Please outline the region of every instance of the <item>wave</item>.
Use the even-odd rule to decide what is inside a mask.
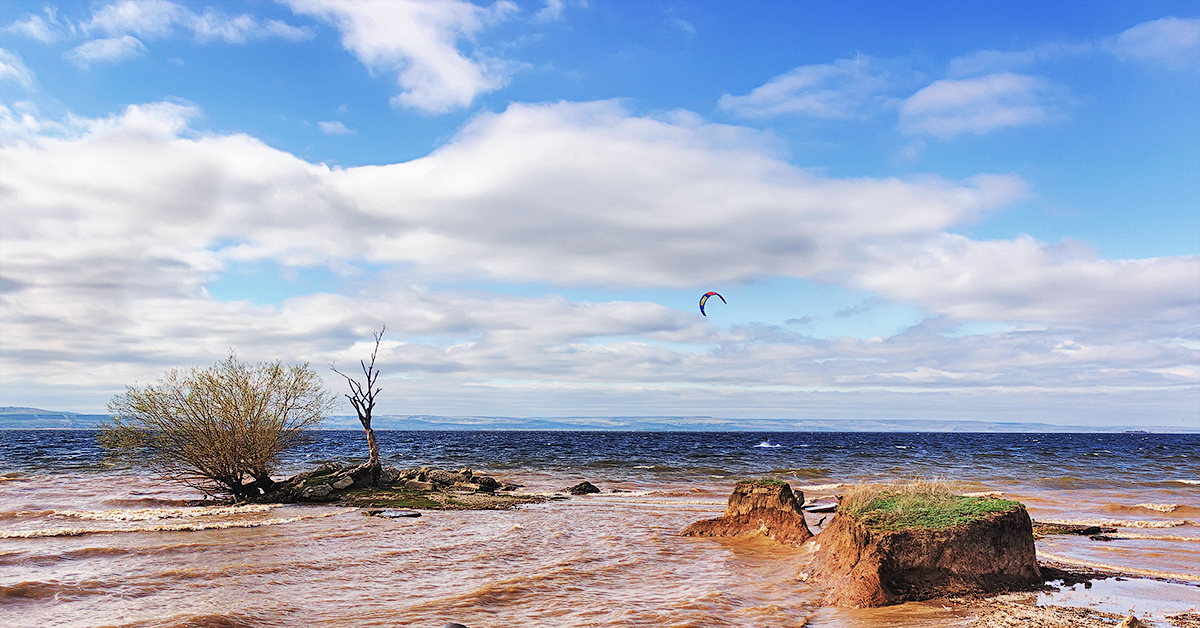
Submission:
[[[1046,521],[1042,523],[1068,525],[1077,525],[1105,527],[1154,529],[1177,527],[1196,524],[1187,520],[1091,520],[1067,519],[1063,520]]]
[[[1118,533],[1110,536],[1117,539],[1148,540],[1176,542],[1200,542],[1200,537],[1193,537],[1173,535],[1161,535],[1130,533]]]
[[[180,508],[170,508],[120,509],[93,511],[53,510],[52,514],[62,517],[99,521],[149,521],[214,516],[223,516],[265,512],[271,509],[271,505],[244,505],[240,506],[219,506]]]
[[[341,514],[337,512],[330,512],[308,515],[302,515],[294,517],[239,521],[208,522],[169,524],[123,528],[59,528],[24,530],[0,531],[0,538],[27,538],[68,537],[99,533],[160,532],[199,531],[217,529],[250,528],[289,523],[308,519],[321,518]]]
[[[831,484],[808,485],[804,485],[796,487],[797,489],[808,492],[822,492],[835,490],[847,484],[842,483],[829,483]]]
[[[1183,504],[1165,503],[1140,503],[1135,505],[1115,504],[1106,504],[1102,506],[1102,510],[1116,514],[1146,515],[1148,511],[1158,513],[1172,517],[1194,517],[1200,514],[1200,507]]]
[[[1178,483],[1190,485],[1200,485],[1200,480],[1192,479],[1174,479],[1167,481],[1173,483]]]
[[[768,471],[765,475],[783,475],[807,479],[824,478],[830,476],[830,469],[821,467],[816,467],[806,468],[803,467],[799,468],[775,468]]]
[[[1088,567],[1095,569],[1114,571],[1172,580],[1192,582],[1200,582],[1200,575],[1167,572],[1115,565],[1072,558],[1038,551],[1036,556],[1040,559],[1066,564]]]

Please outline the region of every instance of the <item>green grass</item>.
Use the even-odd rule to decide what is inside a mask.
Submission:
[[[763,486],[770,486],[785,485],[788,483],[780,479],[766,478],[758,478],[756,479],[741,480],[736,483],[739,484],[747,484]]]
[[[869,528],[884,531],[894,531],[917,528],[924,529],[943,529],[981,519],[993,513],[1007,512],[1021,506],[1020,502],[984,497],[972,497],[954,494],[944,485],[934,482],[917,482],[903,485],[867,485],[855,487],[843,497],[840,510],[857,519]]]

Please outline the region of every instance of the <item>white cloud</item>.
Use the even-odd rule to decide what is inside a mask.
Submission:
[[[337,0],[288,0],[295,13],[318,16],[336,26],[341,33],[343,46],[374,72],[397,72],[397,81],[402,90],[392,101],[395,106],[408,107],[431,113],[442,113],[469,106],[476,96],[496,90],[507,83],[514,66],[510,62],[480,54],[468,58],[458,48],[460,41],[469,41],[490,22],[501,19],[516,8],[508,2],[499,2],[489,10],[461,0],[434,2],[402,0],[379,2]]]
[[[0,82],[7,81],[15,82],[28,90],[36,84],[36,79],[34,74],[23,62],[19,55],[4,49],[0,48]]]
[[[1180,69],[1200,64],[1200,19],[1193,18],[1185,19],[1168,17],[1142,23],[1125,31],[1118,36],[1112,46],[1114,53],[1123,60],[1162,64],[1169,69]]]
[[[340,121],[319,121],[317,124],[320,131],[327,135],[345,135],[354,134],[353,130],[346,127],[344,123]]]
[[[31,14],[24,20],[14,22],[4,30],[20,33],[30,38],[46,43],[51,43],[59,37],[59,33],[51,28],[50,24],[57,24],[56,9],[46,8],[47,19]]]
[[[311,38],[313,33],[306,28],[292,26],[276,20],[261,21],[248,14],[230,16],[209,8],[199,15],[186,6],[165,0],[125,0],[99,7],[89,21],[78,26],[81,32],[89,34],[99,32],[109,36],[87,42],[67,53],[65,57],[83,68],[96,61],[116,63],[130,59],[145,52],[145,47],[140,38],[148,40],[170,37],[178,27],[191,31],[196,41],[203,43],[219,40],[229,44],[244,44],[249,41],[276,38],[295,41]]]
[[[543,415],[548,408],[661,409],[677,412],[787,414],[838,391],[866,391],[876,404],[928,390],[989,407],[1044,394],[1074,400],[1113,391],[1113,408],[1135,408],[1141,391],[1178,414],[1196,390],[1195,310],[1200,302],[1200,258],[1187,257],[1116,261],[1026,237],[982,243],[945,230],[1024,193],[1020,180],[986,175],[962,181],[816,177],[778,160],[750,130],[700,122],[633,117],[613,103],[514,105],[503,113],[480,116],[442,149],[409,163],[340,169],[310,164],[244,135],[196,136],[185,125],[198,111],[184,103],[155,103],[107,119],[70,121],[71,134],[56,139],[34,136],[0,143],[0,165],[6,184],[0,227],[0,359],[7,391],[74,385],[99,402],[126,383],[153,378],[166,366],[212,362],[234,345],[246,357],[344,363],[362,357],[358,343],[387,321],[394,341],[382,357],[393,411]],[[815,277],[914,302],[938,317],[892,338],[819,340],[770,326],[716,329],[695,313],[646,302],[575,302],[559,297],[520,297],[417,288],[413,284],[474,277],[622,287],[707,285],[774,275]],[[372,263],[390,269],[355,291],[294,297],[275,307],[214,300],[204,288],[233,259],[270,260],[283,266]],[[964,319],[1013,322],[1014,331],[982,335],[947,335]]]
[[[62,57],[83,68],[87,68],[96,63],[120,63],[142,55],[145,51],[145,47],[139,39],[129,35],[125,35],[120,37],[97,39],[86,42],[67,52]]]
[[[1066,57],[1081,55],[1094,49],[1094,45],[1087,43],[1050,42],[1022,50],[1010,51],[982,50],[954,58],[948,63],[948,72],[951,77],[961,77],[1017,70],[1033,65]]]
[[[944,139],[949,139],[967,133],[981,135],[1007,128],[1035,125],[1049,121],[1055,117],[1052,101],[1054,87],[1044,80],[1034,77],[1009,73],[1000,73],[977,78],[937,81],[915,93],[905,101],[900,113],[900,129],[907,135],[928,135]]]
[[[202,14],[190,16],[185,23],[194,33],[198,41],[205,42],[218,39],[229,44],[244,44],[250,40],[276,38],[292,41],[302,41],[312,37],[312,33],[308,28],[295,27],[277,20],[259,21],[250,15],[228,16],[216,12],[210,8]]]
[[[125,0],[103,6],[94,13],[90,22],[83,25],[83,31],[88,32],[98,30],[114,37],[121,35],[130,34],[152,38],[169,36],[174,25],[191,12],[182,6],[166,0]]]
[[[772,117],[782,115],[797,115],[828,119],[850,119],[856,117],[867,99],[873,94],[886,87],[885,73],[872,70],[872,62],[869,57],[859,56],[853,59],[842,59],[829,64],[818,64],[802,66],[776,77],[744,96],[723,95],[718,102],[721,109],[744,117]]]

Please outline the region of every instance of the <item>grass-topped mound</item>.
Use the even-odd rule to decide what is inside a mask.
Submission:
[[[1019,502],[987,497],[976,497],[954,494],[947,485],[936,482],[914,482],[897,485],[859,485],[847,492],[841,500],[840,510],[873,530],[894,531],[913,528],[939,530],[977,521],[995,513],[1009,512],[1022,506]]]
[[[1031,521],[1023,505],[1015,501],[958,495],[948,485],[936,482],[857,486],[842,496],[836,516],[813,542],[815,550],[809,582],[826,589],[825,605],[863,607],[942,596],[1008,590],[1040,584]]]

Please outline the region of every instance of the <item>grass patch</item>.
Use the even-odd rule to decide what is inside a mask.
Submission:
[[[395,492],[368,488],[353,491],[344,496],[341,502],[346,505],[358,507],[439,510],[444,508],[443,503],[430,498],[429,494],[417,493]]]
[[[741,485],[772,486],[787,485],[787,482],[782,480],[771,478],[759,478],[755,479],[739,480],[737,484]]]
[[[876,485],[859,485],[848,491],[841,500],[840,511],[852,516],[870,528],[883,531],[895,531],[914,528],[943,529],[981,519],[993,513],[1007,512],[1021,506],[1020,502],[984,497],[969,497],[953,493],[948,485],[939,482],[920,481],[904,484]]]

